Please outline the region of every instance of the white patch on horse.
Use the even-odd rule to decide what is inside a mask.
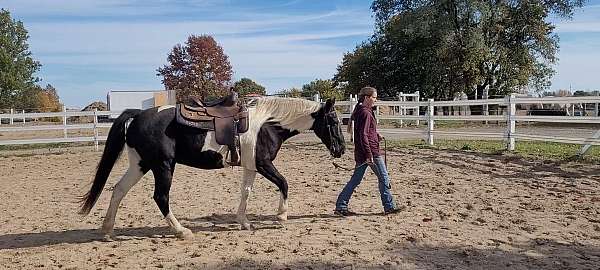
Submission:
[[[251,230],[252,228],[251,224],[246,215],[246,210],[248,199],[254,183],[256,175],[256,171],[245,169],[243,173],[243,177],[241,185],[241,195],[240,204],[238,208],[237,217],[238,222],[241,224],[244,229]]]
[[[190,239],[194,236],[191,230],[182,226],[175,217],[170,209],[169,208],[169,213],[165,218],[171,229],[175,234],[175,236],[181,239]]]
[[[277,218],[281,221],[287,221],[288,215],[288,204],[286,199],[284,199],[283,194],[280,194],[280,201]]]
[[[218,144],[216,140],[215,132],[214,131],[210,131],[206,133],[206,137],[201,151],[203,152],[211,150],[220,153],[223,155],[227,154],[228,149],[226,146]]]
[[[125,139],[127,136],[127,132],[130,125],[133,120],[133,118],[129,118],[125,123],[124,133]]]
[[[241,164],[244,168],[256,171],[256,163],[255,159],[256,149],[256,143],[259,131],[265,122],[275,122],[287,129],[301,132],[309,129],[312,127],[314,120],[311,115],[311,113],[318,111],[321,106],[318,102],[300,99],[271,97],[257,99],[255,108],[249,108],[249,127],[248,131],[240,136],[241,152]]]
[[[173,105],[166,105],[158,107],[157,112],[160,112],[167,109],[174,108],[176,107]]]
[[[112,195],[109,207],[103,223],[102,230],[107,240],[110,238],[113,233],[115,219],[120,203],[130,189],[141,179],[144,174],[139,164],[141,157],[134,148],[126,147],[128,153],[129,167],[126,172],[115,186]]]

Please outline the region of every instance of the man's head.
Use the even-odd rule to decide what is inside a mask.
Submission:
[[[370,107],[368,108],[373,107],[377,99],[377,91],[375,88],[371,87],[363,87],[360,91],[358,97],[358,101],[364,105],[362,106]]]

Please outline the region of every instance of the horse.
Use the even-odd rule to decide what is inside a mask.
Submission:
[[[94,179],[89,191],[81,198],[80,214],[87,215],[95,205],[120,154],[126,147],[130,166],[114,187],[109,206],[101,228],[105,240],[112,240],[116,215],[120,202],[131,188],[149,171],[153,172],[155,183],[153,198],[176,238],[187,239],[194,237],[192,231],[182,226],[169,208],[169,192],[176,163],[201,169],[209,170],[225,168],[227,147],[216,142],[215,132],[191,127],[180,124],[176,121],[176,108],[172,106],[164,106],[144,110],[130,109],[123,111],[110,128],[102,155],[97,167]],[[280,192],[280,198],[277,219],[281,221],[287,220],[288,183],[273,163],[283,143],[290,138],[304,131],[311,130],[329,150],[331,157],[338,158],[345,153],[345,143],[340,122],[334,109],[335,99],[329,99],[323,104],[318,102],[294,98],[264,97],[256,100],[248,110],[249,118],[249,127],[247,132],[240,134],[239,140],[243,173],[241,184],[241,198],[237,213],[237,219],[242,229],[253,230],[252,226],[246,215],[247,203],[257,172],[277,186]]]

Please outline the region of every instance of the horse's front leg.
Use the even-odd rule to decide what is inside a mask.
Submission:
[[[283,193],[281,193],[280,200],[277,217],[280,221],[287,221],[288,215],[288,207],[287,200],[288,199],[284,198]]]
[[[256,176],[256,172],[252,170],[244,169],[242,182],[241,185],[241,195],[240,204],[238,208],[237,219],[241,225],[242,229],[251,230],[252,226],[250,222],[247,218],[246,213],[247,204],[249,195],[252,189],[254,181]]]
[[[288,195],[288,185],[286,180],[278,171],[274,166],[271,161],[265,161],[258,164],[257,168],[258,172],[270,181],[276,185],[279,189],[281,194],[278,212],[277,217],[280,221],[286,221],[288,217],[288,207],[287,203]]]

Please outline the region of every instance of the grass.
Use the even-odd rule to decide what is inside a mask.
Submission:
[[[560,161],[576,161],[586,163],[600,163],[600,147],[596,146],[592,146],[583,157],[576,156],[577,152],[581,149],[582,145],[549,142],[517,141],[515,151],[511,152],[507,151],[504,141],[480,140],[434,140],[434,146],[429,146],[422,140],[412,140],[392,141],[388,142],[388,148],[412,148],[461,151],[481,153],[497,155],[511,155],[529,159]]]
[[[600,163],[600,146],[592,146],[583,157],[576,156],[577,152],[581,149],[582,145],[549,142],[517,141],[515,151],[511,152],[506,151],[506,146],[503,141],[487,140],[459,140],[439,139],[434,141],[434,146],[429,146],[422,140],[413,139],[415,140],[400,140],[388,141],[387,147],[391,149],[396,148],[410,148],[460,151],[498,155],[507,155],[516,156],[528,159],[563,161],[575,161],[585,163]],[[28,150],[65,148],[81,146],[93,146],[93,143],[87,142],[81,143],[58,143],[40,144],[18,145],[0,145],[0,151]]]

